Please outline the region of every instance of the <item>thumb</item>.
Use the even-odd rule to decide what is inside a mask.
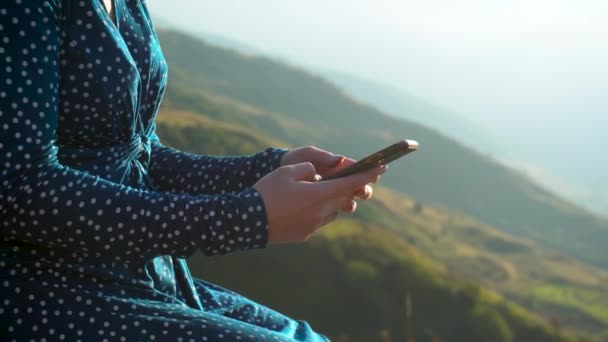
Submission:
[[[310,160],[317,168],[322,170],[325,169],[335,168],[341,164],[345,157],[338,155],[332,153],[321,149],[316,149],[314,153],[310,154]]]
[[[313,164],[309,162],[305,162],[301,163],[288,166],[291,171],[291,176],[294,180],[299,181],[315,181],[316,179],[315,177],[317,174],[316,170]]]
[[[327,152],[323,157],[322,165],[329,168],[333,168],[338,166],[345,160],[345,156],[337,155]]]
[[[382,174],[387,170],[386,166],[378,166],[367,171],[358,173],[344,177],[322,182],[325,186],[325,190],[328,195],[333,195],[345,193],[354,194],[360,189],[373,182]]]

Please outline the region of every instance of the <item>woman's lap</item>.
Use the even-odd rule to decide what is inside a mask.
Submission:
[[[296,321],[274,310],[253,301],[235,292],[214,284],[198,279],[194,279],[195,285],[204,307],[211,313],[220,315],[243,322],[281,333],[284,336],[289,336],[295,340],[300,341],[326,341],[327,339],[315,333],[305,321]]]
[[[205,310],[192,309],[164,295],[116,285],[91,284],[90,288],[78,282],[69,284],[64,278],[32,280],[16,276],[7,283],[4,278],[0,284],[0,336],[2,340],[44,339],[49,340],[125,340],[222,341],[327,341],[324,337],[313,332],[305,322],[297,322],[273,310],[252,301],[236,293],[196,279],[195,286],[202,292],[201,300],[206,301]]]

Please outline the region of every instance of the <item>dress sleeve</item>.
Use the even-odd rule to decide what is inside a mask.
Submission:
[[[208,254],[227,253],[236,250],[263,247],[267,240],[267,219],[263,202],[258,192],[251,188],[233,194],[201,196],[144,191],[124,186],[60,164],[57,158],[56,131],[60,93],[58,68],[60,48],[61,20],[60,0],[3,0],[0,4],[0,128],[0,234],[3,240],[18,241],[55,248],[65,248],[85,256],[108,255],[118,261],[127,262],[145,260],[160,255],[189,256],[198,251]]]
[[[248,156],[215,156],[191,154],[172,148],[164,146],[157,139],[153,139],[150,163],[150,178],[159,191],[167,191],[194,195],[207,194],[223,194],[237,192],[252,186],[262,177],[280,166],[281,158],[287,150],[274,148],[269,148],[262,152]]]

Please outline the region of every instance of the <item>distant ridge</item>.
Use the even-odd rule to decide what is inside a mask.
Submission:
[[[608,267],[608,222],[556,196],[513,171],[449,138],[418,124],[388,116],[374,108],[344,96],[342,90],[318,76],[297,67],[284,65],[271,59],[239,55],[227,50],[211,46],[190,36],[178,32],[160,31],[160,37],[171,68],[168,93],[184,107],[204,109],[205,104],[197,100],[198,94],[194,89],[203,89],[207,92],[238,100],[264,110],[269,115],[256,118],[246,123],[251,128],[294,145],[313,143],[337,152],[360,157],[400,138],[414,138],[421,142],[421,151],[393,165],[384,182],[393,189],[413,195],[419,200],[455,209],[478,218],[508,232],[532,239],[548,247],[554,248],[600,266]]]

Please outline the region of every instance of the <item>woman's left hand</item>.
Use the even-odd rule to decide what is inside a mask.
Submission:
[[[311,162],[320,176],[325,177],[350,166],[356,162],[355,160],[320,149],[313,146],[307,146],[294,149],[289,151],[282,157],[281,166],[291,165],[306,162]],[[373,187],[369,184],[359,190],[352,196],[365,200],[370,199],[373,195]],[[350,206],[343,208],[343,211],[353,213],[356,209],[357,203],[353,200]]]

